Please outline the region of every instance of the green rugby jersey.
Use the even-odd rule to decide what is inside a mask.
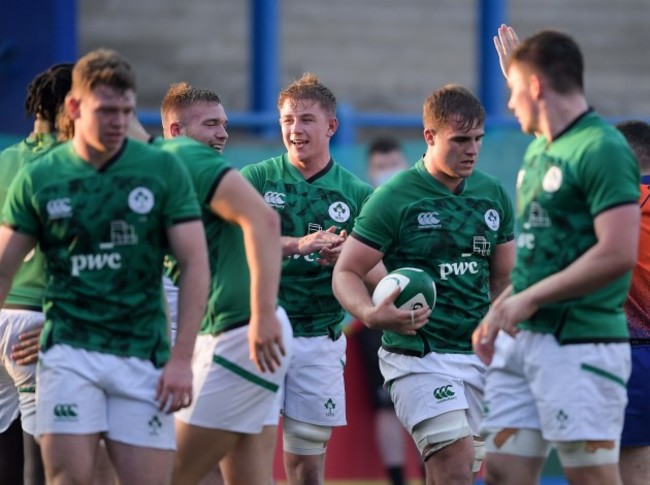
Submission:
[[[517,259],[512,277],[515,292],[521,291],[541,280],[566,268],[597,242],[593,224],[597,215],[618,205],[638,203],[640,178],[638,165],[627,143],[621,133],[593,112],[587,112],[549,144],[543,136],[532,142],[527,151],[518,177],[517,220],[519,231],[517,239]],[[542,306],[532,318],[519,324],[520,328],[542,333],[554,333],[560,343],[624,341],[629,337],[623,307],[632,276],[630,271],[599,290],[577,298]]]
[[[232,168],[223,155],[206,145],[185,137],[180,137],[169,140],[156,140],[155,144],[164,150],[175,154],[185,165],[189,172],[199,199],[207,239],[210,263],[211,277],[210,294],[205,316],[202,322],[200,334],[215,334],[247,322],[250,318],[250,275],[245,250],[243,234],[239,226],[225,221],[213,213],[210,206],[213,196],[223,178]]]
[[[412,169],[396,174],[390,181],[378,188],[366,204],[355,224],[352,237],[384,253],[383,261],[389,271],[402,267],[415,267],[426,271],[434,280],[437,290],[437,301],[426,325],[420,329],[414,337],[391,332],[384,332],[381,343],[387,350],[421,356],[433,351],[443,353],[471,353],[471,334],[490,306],[489,281],[491,257],[496,246],[513,240],[514,213],[511,202],[504,188],[495,178],[477,170],[463,182],[460,191],[454,193],[434,178],[426,169],[421,158]]]
[[[25,309],[36,311],[42,311],[45,282],[44,259],[42,252],[37,246],[25,259],[13,279],[12,286],[5,301],[4,308]],[[56,139],[54,134],[33,135],[22,141],[3,150],[0,154],[0,209],[4,205],[9,187],[12,181],[23,166],[33,161],[57,145]]]
[[[169,340],[167,334],[167,321],[161,292],[162,260],[167,247],[166,228],[178,223],[197,219],[201,216],[188,172],[175,157],[156,148],[128,139],[116,156],[98,169],[85,162],[74,152],[71,142],[58,146],[21,171],[10,188],[4,215],[5,222],[17,230],[37,238],[46,260],[46,285],[44,297],[45,327],[41,337],[41,345],[44,350],[57,343],[120,356],[131,356],[150,360],[157,366],[162,366],[169,357]]]
[[[323,170],[306,180],[298,169],[292,165],[286,154],[244,167],[242,173],[264,197],[265,201],[280,214],[283,236],[302,237],[319,230],[325,230],[334,225],[338,232],[345,229],[349,234],[364,202],[373,190],[371,186],[363,182],[350,172],[331,160]],[[291,321],[295,337],[328,335],[335,340],[341,333],[340,323],[344,316],[344,311],[332,293],[331,282],[333,267],[321,266],[316,262],[318,252],[306,256],[294,255],[286,257],[283,262],[279,298]]]

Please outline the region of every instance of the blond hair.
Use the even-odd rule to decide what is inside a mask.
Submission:
[[[98,49],[88,53],[79,59],[75,65],[72,72],[72,87],[71,92],[76,93],[86,91],[91,91],[100,85],[108,86],[122,92],[130,89],[135,91],[136,87],[136,79],[135,72],[128,60],[115,51],[106,49]]]
[[[336,99],[332,91],[321,83],[318,76],[312,73],[304,73],[302,77],[296,80],[280,92],[278,99],[278,109],[281,109],[285,102],[289,100],[294,103],[298,101],[311,101],[318,102],[323,109],[331,115],[334,116],[336,112]]]

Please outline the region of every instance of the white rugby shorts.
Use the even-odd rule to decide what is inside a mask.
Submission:
[[[217,429],[246,434],[256,434],[261,432],[263,427],[269,425],[277,425],[279,419],[283,382],[292,357],[292,328],[285,311],[280,306],[275,313],[282,325],[283,340],[286,353],[279,368],[273,373],[259,371],[249,356],[248,333],[249,325],[228,330],[216,336],[210,335],[198,335],[192,363],[193,373],[193,388],[194,398],[192,404],[176,413],[176,418],[183,422],[206,428]]]
[[[104,433],[107,439],[135,446],[168,450],[175,450],[175,436],[173,416],[160,411],[155,396],[162,369],[156,369],[150,361],[132,357],[122,357],[58,344],[41,353],[37,371],[37,435],[50,434],[81,434]]]
[[[20,414],[23,431],[34,436],[36,405],[35,401],[36,379],[36,363],[27,366],[19,365],[11,358],[11,349],[14,344],[18,343],[20,334],[44,325],[44,316],[42,312],[28,310],[4,309],[0,311],[0,432],[5,430]]]
[[[484,432],[497,431],[504,428],[523,428],[539,430],[546,441],[620,440],[627,397],[626,384],[631,371],[630,347],[628,343],[559,345],[553,335],[521,330],[514,339],[503,333],[498,336],[494,357],[487,374],[485,402],[485,416],[481,428]]]

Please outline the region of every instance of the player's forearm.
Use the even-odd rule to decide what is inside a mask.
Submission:
[[[596,216],[593,223],[596,239],[596,243],[564,269],[538,282],[526,290],[526,297],[539,306],[545,304],[576,298],[600,289],[633,269],[636,263],[640,221],[640,211],[635,202],[610,209]]]
[[[300,254],[299,243],[300,238],[295,237],[283,236],[281,239],[282,252],[282,256],[285,257],[291,256],[295,254]]]
[[[631,248],[622,247],[618,250],[614,251],[603,248],[596,244],[562,271],[555,273],[524,290],[528,295],[538,306],[580,297],[598,290],[602,288],[627,272],[633,269],[635,261],[635,251]]]
[[[250,302],[252,314],[263,315],[274,312],[277,304],[278,289],[281,270],[281,261],[282,247],[280,239],[280,228],[276,216],[260,223],[242,227],[247,258],[250,274]]]
[[[0,225],[0,309],[4,306],[5,300],[11,288],[13,278],[23,261],[25,257],[36,245],[36,239],[31,236],[18,232],[6,225]]]
[[[493,252],[490,262],[490,268],[489,285],[490,299],[493,301],[510,285],[511,281],[510,277],[516,258],[516,248],[515,241],[513,240],[497,245]]]
[[[177,358],[191,360],[195,342],[205,310],[209,291],[209,270],[206,258],[192,258],[185,264],[181,265],[179,284],[178,315],[178,320],[176,340],[172,352],[172,357]]]
[[[367,324],[367,314],[374,306],[363,279],[353,272],[345,269],[342,270],[335,267],[332,282],[333,291],[335,296],[344,309],[350,313],[351,315]]]
[[[364,283],[366,287],[369,292],[373,292],[380,280],[388,273],[385,266],[381,260],[367,274],[364,279]]]
[[[511,282],[510,275],[509,274],[505,275],[491,275],[489,280],[489,284],[490,300],[493,301],[505,290],[510,287]]]
[[[3,308],[5,300],[11,288],[12,282],[13,277],[5,274],[0,274],[0,309]]]

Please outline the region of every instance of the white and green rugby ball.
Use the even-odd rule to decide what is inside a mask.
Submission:
[[[377,305],[381,302],[399,286],[401,290],[395,301],[395,306],[400,309],[411,310],[415,310],[428,305],[432,310],[436,303],[436,287],[434,281],[427,272],[417,268],[404,267],[393,271],[380,280],[373,293],[372,298],[373,304]]]

